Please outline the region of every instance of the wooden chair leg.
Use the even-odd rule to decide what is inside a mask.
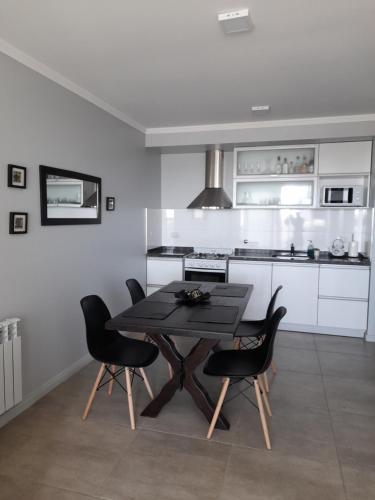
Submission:
[[[266,392],[269,393],[269,384],[268,379],[267,372],[265,372],[260,376],[263,376],[264,384]]]
[[[267,412],[270,417],[272,416],[272,413],[268,397],[264,384],[263,379],[260,375],[258,378],[260,388],[264,402]]]
[[[230,378],[225,378],[223,382],[223,384],[217,404],[214,413],[213,417],[210,424],[207,436],[207,440],[211,438],[218,418],[220,412],[229,386],[230,380]]]
[[[257,402],[259,410],[261,423],[263,431],[267,449],[269,450],[271,449],[271,445],[270,441],[268,428],[262,400],[261,393],[258,381],[256,378],[254,381],[254,385],[256,394]]]
[[[108,395],[112,395],[114,380],[113,376],[108,385]],[[110,370],[112,374],[113,375],[116,371],[116,366],[114,365],[112,365]]]
[[[171,380],[173,377],[173,370],[171,365],[169,364],[171,363],[168,363],[169,379]]]
[[[277,369],[276,364],[274,360],[272,360],[271,363],[271,368],[274,375],[276,375],[277,371]]]
[[[132,386],[131,382],[130,371],[126,366],[125,371],[125,375],[127,394],[130,419],[131,427],[132,430],[135,430],[135,421],[134,410],[132,394]]]
[[[154,398],[153,392],[152,390],[149,381],[143,368],[140,368],[140,372],[141,374],[145,385],[148,393],[152,401]]]
[[[97,389],[99,385],[105,370],[105,365],[106,364],[102,363],[99,369],[95,382],[93,386],[86,406],[84,412],[82,416],[82,420],[86,420],[87,417],[91,408],[92,404],[96,394]]]

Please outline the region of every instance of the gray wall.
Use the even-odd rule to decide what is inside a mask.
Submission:
[[[189,203],[203,190],[205,182],[205,153],[196,153],[176,154],[161,154],[161,168],[162,172],[161,179],[161,198],[162,208],[186,208]],[[232,200],[233,182],[233,152],[224,152],[224,189]]]
[[[0,53],[0,173],[0,318],[18,316],[22,319],[24,398],[81,358],[87,353],[84,330],[84,324],[79,302],[84,295],[94,293],[101,295],[115,314],[130,304],[124,281],[127,277],[134,276],[145,282],[145,207],[160,208],[160,154],[144,148],[144,135],[75,95]],[[101,225],[46,227],[40,226],[39,185],[38,164],[74,170],[102,177],[103,201],[106,196],[116,196],[116,212],[103,212]],[[26,190],[7,188],[7,163],[19,164],[27,167],[28,185]],[[9,211],[25,211],[29,213],[29,233],[25,235],[8,235]]]

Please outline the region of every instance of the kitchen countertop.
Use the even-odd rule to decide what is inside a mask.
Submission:
[[[147,256],[151,257],[180,258],[193,252],[195,248],[191,247],[160,246],[152,249],[148,249]]]
[[[334,258],[330,257],[328,252],[321,251],[318,260],[312,259],[301,260],[291,257],[287,259],[281,259],[272,256],[276,253],[287,252],[284,250],[267,250],[235,249],[233,254],[229,256],[229,260],[248,261],[256,261],[283,262],[297,264],[322,264],[343,265],[347,265],[370,266],[370,259],[360,253],[358,258],[350,258],[346,255],[342,258]],[[300,252],[296,251],[297,256]]]
[[[370,259],[360,253],[358,258],[349,258],[347,255],[343,258],[333,258],[329,256],[328,252],[320,252],[320,256],[318,260],[312,259],[301,260],[292,258],[282,259],[273,256],[275,253],[288,252],[284,250],[252,249],[243,249],[235,248],[233,254],[229,255],[229,260],[246,261],[283,262],[297,264],[321,264],[346,265],[371,266]],[[183,247],[161,246],[147,250],[147,257],[179,258],[182,258],[195,250],[193,247]],[[296,251],[297,255],[301,252]]]

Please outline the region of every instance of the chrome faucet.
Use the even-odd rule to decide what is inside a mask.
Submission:
[[[290,250],[291,255],[294,256],[295,254],[295,248],[294,243],[291,243]]]

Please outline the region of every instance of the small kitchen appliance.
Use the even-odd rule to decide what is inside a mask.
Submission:
[[[334,239],[330,248],[330,252],[331,256],[337,258],[344,257],[345,255],[345,246],[343,238],[337,237],[338,238]]]
[[[321,206],[347,206],[360,207],[364,206],[364,186],[323,186],[321,190]]]

